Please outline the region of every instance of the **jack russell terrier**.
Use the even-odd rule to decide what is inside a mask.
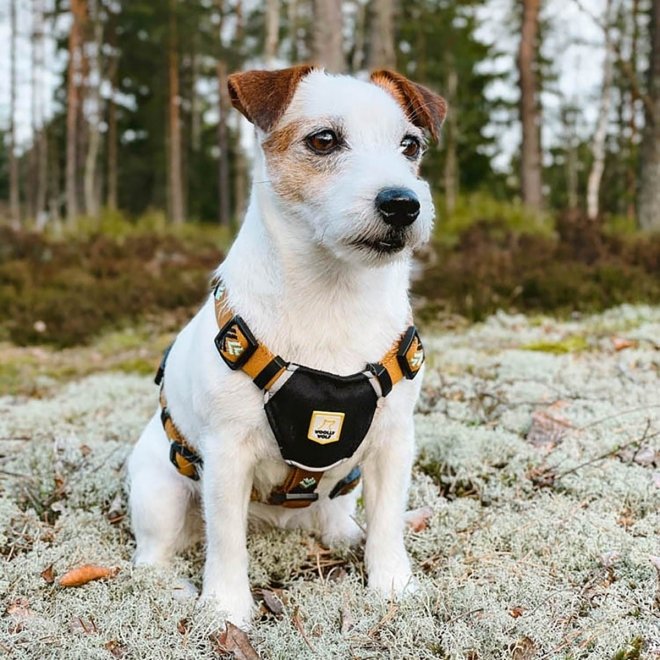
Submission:
[[[247,519],[316,533],[324,544],[356,543],[363,533],[354,519],[359,481],[363,477],[367,527],[365,555],[369,587],[386,597],[401,595],[411,583],[411,565],[404,546],[404,517],[414,452],[413,409],[420,390],[423,348],[412,322],[408,291],[412,251],[428,241],[435,216],[429,186],[417,176],[427,137],[436,140],[446,113],[445,100],[393,71],[380,70],[364,81],[304,65],[277,71],[252,71],[230,75],[228,84],[233,106],[254,124],[258,145],[249,210],[235,242],[215,274],[215,291],[176,339],[159,369],[160,407],[143,432],[129,460],[130,513],[137,546],[136,565],[162,564],[200,537],[203,518],[206,548],[202,598],[211,599],[228,620],[246,629],[254,606],[248,580]]]

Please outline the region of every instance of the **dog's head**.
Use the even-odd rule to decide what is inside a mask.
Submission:
[[[299,224],[314,241],[342,260],[379,265],[408,252],[428,240],[434,217],[433,204],[428,184],[417,176],[428,137],[436,140],[446,112],[446,103],[440,96],[394,72],[386,70],[374,72],[368,82],[345,76],[329,75],[314,67],[300,66],[277,71],[252,71],[230,75],[228,83],[233,105],[255,125],[265,159],[266,181],[255,184],[272,186],[281,214],[287,222]]]

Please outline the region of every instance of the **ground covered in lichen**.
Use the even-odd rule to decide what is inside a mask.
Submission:
[[[424,333],[430,358],[417,417],[418,453],[409,508],[431,507],[431,516],[406,534],[419,584],[417,593],[399,604],[382,601],[366,592],[361,550],[327,550],[303,534],[261,531],[250,535],[251,579],[259,609],[248,640],[263,658],[591,658],[660,658],[660,309],[623,306],[599,315],[567,322],[502,314],[465,329]],[[220,622],[192,598],[173,598],[171,589],[182,576],[198,585],[203,558],[200,548],[179,559],[170,572],[130,568],[133,545],[122,492],[124,459],[156,404],[156,391],[148,376],[114,371],[58,382],[49,376],[29,393],[20,386],[0,399],[0,652],[16,658],[214,658],[221,654],[216,633]],[[84,562],[119,568],[116,577],[69,589],[57,586],[57,576]]]

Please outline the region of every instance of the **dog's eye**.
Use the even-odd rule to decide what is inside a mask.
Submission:
[[[307,145],[315,152],[321,154],[328,154],[335,150],[339,144],[339,140],[335,132],[329,129],[325,129],[307,136],[306,141]]]
[[[416,159],[420,155],[421,149],[421,143],[416,137],[408,135],[404,137],[401,143],[402,152],[407,158],[412,159]]]

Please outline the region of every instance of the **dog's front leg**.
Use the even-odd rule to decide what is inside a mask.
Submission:
[[[387,434],[367,457],[363,464],[364,478],[364,497],[367,521],[367,537],[365,551],[365,560],[368,573],[368,586],[386,597],[400,596],[412,580],[410,563],[404,544],[404,516],[414,454],[414,428],[411,420],[400,427],[388,428]]]
[[[207,544],[202,597],[214,602],[218,610],[224,613],[229,621],[242,628],[249,628],[253,603],[248,580],[248,556],[246,542],[248,508],[254,469],[254,457],[245,437],[225,435],[221,438],[213,438],[206,442],[205,461],[203,479],[203,500]]]

